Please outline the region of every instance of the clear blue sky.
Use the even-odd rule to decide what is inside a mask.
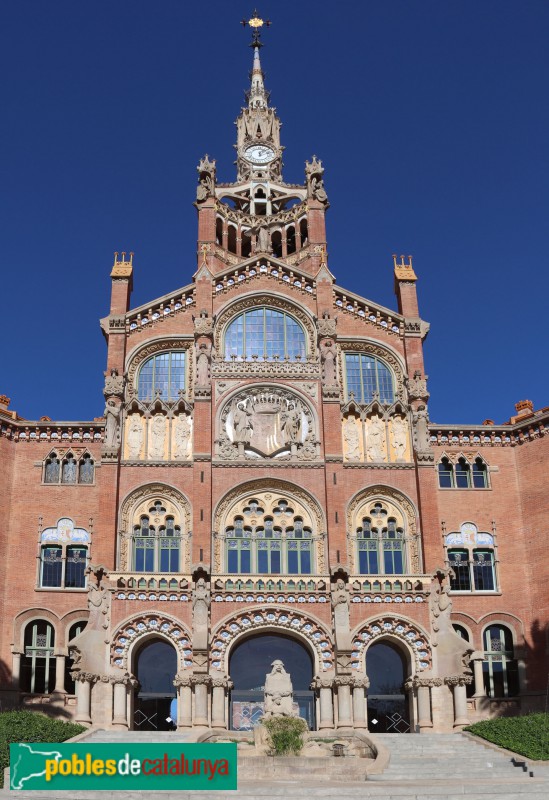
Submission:
[[[329,264],[341,285],[394,309],[392,253],[413,253],[422,315],[432,325],[425,351],[431,391],[430,414],[435,422],[480,423],[487,417],[504,422],[519,399],[530,398],[538,408],[549,404],[547,348],[549,165],[547,141],[549,126],[549,3],[545,0],[369,0],[358,2],[268,1],[258,6],[273,22],[262,55],[273,102],[282,118],[286,181],[302,181],[305,159],[316,153],[324,162],[331,207],[328,214]],[[88,419],[103,413],[102,390],[106,351],[97,320],[107,313],[113,250],[135,250],[134,306],[189,283],[195,267],[196,213],[193,207],[198,159],[206,152],[217,158],[219,179],[233,180],[235,125],[251,65],[248,33],[238,23],[254,9],[251,2],[162,0],[3,0],[0,6],[0,135],[2,322],[0,392],[12,397],[12,407],[27,418]]]

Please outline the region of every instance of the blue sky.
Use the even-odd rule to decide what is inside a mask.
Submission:
[[[508,420],[516,401],[529,397],[538,408],[549,404],[546,346],[549,279],[547,132],[549,128],[548,0],[378,0],[339,2],[263,2],[258,10],[273,21],[261,53],[273,102],[282,118],[286,181],[303,181],[304,161],[314,153],[323,159],[331,207],[328,213],[329,263],[340,285],[394,309],[392,253],[413,253],[422,315],[432,326],[425,348],[433,421],[465,424]],[[3,315],[1,392],[12,398],[12,407],[27,418],[90,419],[103,413],[102,390],[106,351],[97,320],[107,313],[113,250],[135,250],[134,306],[189,283],[195,267],[196,213],[193,207],[198,159],[206,152],[217,159],[219,180],[233,180],[234,121],[242,104],[251,64],[249,33],[238,24],[254,7],[242,1],[198,3],[176,0],[4,0],[0,5],[0,185],[0,255]]]

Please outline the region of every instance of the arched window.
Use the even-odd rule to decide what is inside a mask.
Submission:
[[[487,467],[483,460],[479,457],[474,460],[472,472],[473,476],[473,488],[488,488],[488,478]]]
[[[79,466],[79,483],[86,484],[93,484],[94,480],[94,462],[90,455],[86,454],[81,460]]]
[[[228,523],[225,528],[226,556],[226,569],[229,574],[258,574],[273,575],[277,574],[300,575],[311,574],[314,570],[313,530],[310,517],[299,504],[291,502],[289,498],[277,497],[270,494],[240,502],[229,516]]]
[[[185,389],[185,351],[171,351],[157,354],[146,360],[140,368],[138,378],[138,399],[150,403],[155,397],[159,391],[161,399],[168,402],[172,402],[179,399],[179,392]]]
[[[406,564],[404,534],[404,519],[400,513],[396,514],[394,508],[381,502],[371,503],[367,515],[363,517],[356,531],[357,561],[359,574],[372,575],[382,574],[393,575],[406,573]]]
[[[498,697],[515,696],[519,694],[518,675],[518,666],[514,656],[513,640],[511,632],[506,626],[495,624],[488,627],[483,633],[484,653],[483,672],[485,689],[489,697]]]
[[[352,393],[356,402],[363,404],[368,404],[377,396],[382,403],[394,403],[394,381],[392,373],[388,366],[380,359],[374,356],[358,353],[345,353],[346,395],[349,400]]]
[[[77,462],[72,453],[68,453],[63,460],[62,467],[62,483],[72,484],[76,483],[77,477]]]
[[[448,562],[454,576],[450,578],[450,590],[455,591],[465,591],[469,592],[492,591],[496,589],[495,559],[494,552],[494,538],[491,534],[479,531],[473,523],[467,522],[462,524],[459,532],[447,534],[445,541],[448,548]]]
[[[466,641],[470,641],[469,633],[466,628],[461,625],[457,624],[453,624],[454,631],[463,639]]]
[[[286,231],[287,251],[288,255],[296,252],[296,240],[295,227],[292,225],[287,228]]]
[[[243,313],[237,317],[228,325],[225,335],[225,359],[230,360],[233,356],[240,360],[250,359],[254,356],[263,360],[272,361],[278,359],[296,360],[300,358],[305,359],[307,353],[305,332],[300,324],[288,314],[268,307],[261,307]]]
[[[44,482],[47,483],[57,484],[60,480],[60,461],[56,453],[51,453],[45,463],[44,476]]]
[[[227,246],[229,251],[236,254],[237,250],[236,246],[237,232],[235,225],[228,225],[228,244]]]
[[[20,687],[21,691],[39,694],[47,694],[53,691],[55,684],[56,659],[54,654],[55,634],[53,626],[45,620],[33,620],[26,625],[24,636],[24,654],[21,660]]]
[[[282,258],[282,240],[281,231],[277,230],[273,232],[271,239],[271,244],[272,248],[273,256],[277,258]]]
[[[438,470],[439,488],[454,488],[454,475],[453,466],[449,460],[450,459],[443,457],[438,465]]]
[[[469,488],[471,484],[470,467],[468,462],[463,458],[459,458],[455,467],[455,484],[456,488]]]
[[[44,463],[43,480],[45,484],[59,484],[60,482],[66,484],[86,484],[90,485],[94,483],[95,473],[94,461],[90,454],[86,452],[77,460],[72,452],[67,453],[64,457],[62,463],[57,453],[53,452],[46,458]]]
[[[142,514],[138,522],[134,524],[132,540],[132,569],[138,572],[176,573],[180,571],[181,555],[181,528],[176,522],[174,517],[160,500],[156,500],[150,507],[147,514]],[[151,516],[156,523],[151,525]]]
[[[304,218],[300,221],[299,225],[301,237],[301,246],[304,247],[308,244],[308,227],[307,220],[308,219]]]
[[[39,582],[40,588],[75,589],[84,589],[86,585],[86,570],[90,535],[84,528],[76,528],[72,519],[68,518],[61,518],[58,522],[56,527],[49,527],[44,529],[41,534],[40,565]]]
[[[216,244],[222,247],[223,241],[223,221],[221,217],[216,217]]]
[[[71,675],[71,671],[73,667],[73,660],[69,657],[65,657],[65,674],[64,687],[66,692],[73,696],[76,692],[75,682]],[[87,623],[86,621],[78,621],[70,627],[67,638],[67,643],[68,643],[83,631]]]

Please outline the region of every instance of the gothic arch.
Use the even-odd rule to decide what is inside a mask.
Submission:
[[[224,357],[224,339],[225,331],[229,323],[242,312],[261,306],[267,306],[287,313],[294,317],[303,327],[306,335],[308,356],[316,356],[316,327],[311,313],[303,305],[299,306],[283,295],[276,293],[261,292],[250,296],[240,297],[230,302],[219,311],[216,321],[214,338],[216,352],[223,361]]]
[[[429,634],[416,622],[404,617],[397,617],[390,615],[382,615],[361,623],[354,629],[352,636],[352,648],[351,667],[356,670],[366,670],[366,651],[372,643],[386,639],[392,639],[405,647],[410,657],[413,672],[421,672],[432,668],[432,651]]]
[[[344,360],[343,356],[345,352],[363,353],[367,355],[375,356],[386,362],[394,374],[395,380],[395,396],[404,389],[404,378],[406,374],[406,368],[402,356],[392,347],[388,344],[384,343],[382,344],[376,340],[348,337],[341,336],[338,340],[338,348],[340,353],[339,364],[339,377],[341,386],[345,386],[344,373]]]
[[[192,351],[194,340],[192,336],[175,336],[170,336],[158,337],[153,340],[149,340],[136,346],[126,357],[126,362],[127,384],[130,390],[134,389],[135,395],[137,392],[136,382],[139,369],[146,359],[152,356],[162,352],[174,350],[186,350],[186,366],[188,382],[187,389],[187,396],[192,396],[192,392],[194,371],[194,359]]]
[[[173,645],[178,653],[179,669],[184,669],[192,666],[192,637],[188,627],[179,620],[166,614],[151,612],[147,612],[133,615],[120,623],[112,636],[110,648],[110,661],[112,666],[131,671],[133,653],[138,645],[150,638],[155,637],[161,638]]]
[[[376,500],[387,500],[392,502],[400,509],[406,520],[407,525],[405,538],[409,551],[409,561],[412,574],[421,574],[420,539],[418,527],[418,515],[415,504],[407,495],[394,487],[381,484],[375,484],[359,491],[348,503],[346,517],[347,525],[348,559],[350,574],[356,573],[356,549],[355,545],[357,521],[359,513],[363,505],[369,504]]]
[[[123,501],[120,507],[117,562],[121,571],[128,571],[130,567],[129,562],[130,558],[129,547],[133,517],[136,509],[141,503],[158,498],[169,501],[177,510],[181,521],[183,538],[186,545],[181,571],[190,572],[190,545],[189,540],[191,528],[191,504],[184,493],[172,486],[158,482],[150,482],[132,490]]]
[[[229,659],[232,649],[238,642],[254,633],[260,634],[269,633],[283,633],[297,639],[305,645],[314,657],[314,672],[318,674],[335,669],[335,650],[331,634],[323,623],[308,614],[303,613],[300,609],[295,611],[275,606],[267,606],[260,609],[248,609],[237,614],[231,614],[220,621],[212,631],[210,654],[210,670],[228,674]]]
[[[308,509],[314,525],[314,537],[317,549],[317,574],[323,574],[326,570],[326,522],[324,512],[320,504],[313,495],[304,489],[288,481],[272,478],[261,478],[251,481],[246,481],[237,485],[226,494],[215,506],[212,517],[213,543],[213,572],[222,573],[224,532],[227,522],[228,515],[234,505],[246,495],[256,495],[260,493],[269,492],[276,494],[283,494],[295,499]]]
[[[14,637],[13,652],[24,652],[24,632],[28,623],[34,620],[44,620],[54,627],[56,647],[60,637],[61,629],[59,616],[50,610],[40,608],[26,609],[14,618]]]

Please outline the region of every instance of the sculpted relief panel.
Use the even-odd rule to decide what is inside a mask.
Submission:
[[[270,458],[300,460],[314,460],[318,454],[318,443],[316,439],[316,425],[313,413],[308,405],[294,393],[283,388],[268,388],[260,387],[243,390],[228,401],[222,409],[219,419],[216,443],[216,456],[225,460],[244,459],[265,459]]]
[[[169,460],[184,461],[192,459],[192,437],[193,423],[192,414],[183,411],[173,416],[157,413],[146,417],[137,412],[128,414],[125,423],[124,448],[124,459],[134,461],[138,460],[159,461]]]
[[[345,414],[342,419],[342,429],[344,458],[346,462],[369,463],[400,463],[411,462],[411,453],[409,425],[405,415],[397,413],[391,416],[378,412],[363,414],[358,412]]]

